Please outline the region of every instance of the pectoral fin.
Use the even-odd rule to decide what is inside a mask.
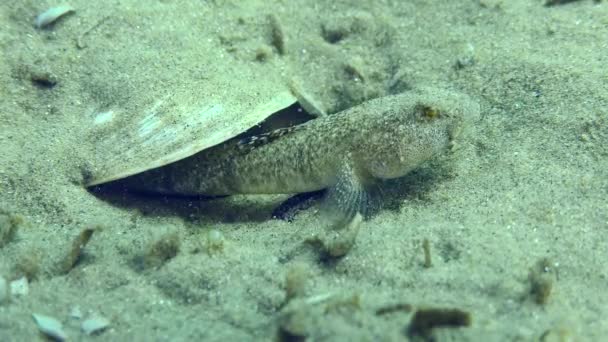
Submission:
[[[358,213],[364,216],[368,215],[372,203],[370,194],[368,190],[367,180],[356,169],[352,164],[345,163],[341,168],[337,176],[337,183],[328,189],[326,196],[322,205],[322,213],[329,221],[331,225],[337,228],[349,224]]]

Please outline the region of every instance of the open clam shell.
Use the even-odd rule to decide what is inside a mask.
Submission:
[[[203,150],[232,138],[259,123],[272,114],[295,103],[296,99],[277,75],[263,74],[259,70],[243,68],[237,72],[227,69],[217,71],[219,76],[168,92],[147,105],[133,111],[114,109],[97,113],[92,116],[92,128],[89,137],[93,149],[91,161],[85,171],[85,186],[91,186],[122,178],[183,159]]]

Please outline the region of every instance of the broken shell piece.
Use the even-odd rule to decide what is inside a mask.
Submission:
[[[91,237],[95,231],[101,229],[98,227],[83,229],[78,236],[73,240],[71,248],[69,252],[64,259],[60,265],[60,272],[63,274],[67,274],[75,266],[81,255],[82,251],[89,241]]]
[[[62,323],[55,319],[55,318],[39,314],[32,314],[32,316],[37,325],[39,330],[44,334],[53,339],[59,341],[63,341],[67,339],[67,335],[63,330]]]
[[[81,319],[83,315],[82,316],[82,312],[80,308],[81,307],[76,306],[72,308],[69,315],[70,317],[70,318],[79,320],[80,319]]]
[[[289,85],[291,91],[297,99],[300,106],[308,113],[313,116],[318,117],[322,117],[328,115],[322,104],[317,101],[311,94],[304,91],[298,82],[293,79]]]
[[[110,323],[110,321],[104,317],[98,316],[92,316],[81,323],[81,329],[85,334],[90,335],[97,333],[102,331],[108,327]]]
[[[307,240],[308,243],[310,243],[321,246],[323,250],[329,257],[336,258],[342,257],[350,251],[354,245],[362,222],[363,222],[363,217],[358,211],[353,218],[345,224],[345,226],[338,229],[331,229],[324,233]]]
[[[35,25],[37,29],[43,28],[53,23],[61,17],[69,13],[74,12],[74,8],[69,5],[62,5],[58,6],[52,7],[37,16],[35,20]]]
[[[354,245],[362,222],[363,222],[363,217],[360,213],[356,213],[355,217],[349,222],[342,231],[327,235],[327,239],[325,242],[325,246],[330,256],[335,257],[342,257],[348,253]]]
[[[11,294],[14,296],[24,296],[28,294],[29,292],[29,286],[28,281],[26,277],[23,277],[16,280],[12,281],[10,285],[11,287]]]

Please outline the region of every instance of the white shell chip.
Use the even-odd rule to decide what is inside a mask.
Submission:
[[[63,331],[63,327],[61,322],[52,317],[44,315],[34,313],[32,316],[40,331],[49,337],[59,341],[63,341],[67,339],[67,334]]]
[[[93,333],[99,332],[105,329],[109,326],[110,322],[109,320],[103,317],[99,316],[93,316],[83,321],[81,325],[81,329],[85,334],[90,335],[95,334]]]

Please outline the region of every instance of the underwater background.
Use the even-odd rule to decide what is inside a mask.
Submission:
[[[604,1],[483,0],[469,1],[228,1],[71,1],[67,3],[23,0],[0,4],[0,341],[35,341],[46,335],[57,340],[140,341],[239,340],[389,341],[396,340],[482,341],[598,341],[608,338],[608,52],[608,4]],[[316,205],[297,214],[291,222],[272,218],[272,212],[287,196],[235,196],[213,199],[135,195],[120,191],[98,192],[84,185],[99,166],[139,166],[149,161],[145,144],[111,145],[103,141],[113,131],[93,128],[116,115],[144,115],[162,99],[170,99],[176,111],[213,97],[214,103],[246,108],[262,97],[289,91],[312,117],[331,115],[375,98],[411,91],[425,86],[460,92],[478,104],[481,114],[462,134],[453,152],[419,167],[407,176],[381,184],[380,209],[358,226],[356,241],[341,258],[329,256],[313,241],[324,229],[318,225]],[[128,148],[134,159],[115,158]]]

